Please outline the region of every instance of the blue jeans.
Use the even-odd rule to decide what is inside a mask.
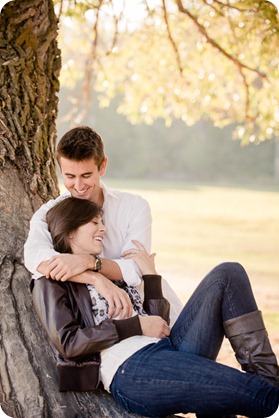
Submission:
[[[127,411],[150,417],[161,417],[174,413],[193,413],[215,417],[231,414],[243,415],[247,417],[259,418],[271,416],[276,410],[279,400],[279,389],[258,377],[215,362],[224,337],[223,322],[258,309],[252,291],[248,277],[242,266],[237,263],[223,263],[212,270],[199,285],[187,303],[173,327],[170,336],[161,340],[156,344],[151,344],[137,352],[121,365],[116,373],[110,388],[113,396]]]

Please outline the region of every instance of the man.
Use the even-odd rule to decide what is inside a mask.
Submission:
[[[137,195],[110,189],[101,181],[101,177],[105,174],[108,160],[104,153],[104,147],[102,139],[99,134],[88,127],[77,127],[66,133],[59,142],[57,150],[57,158],[65,186],[69,192],[43,205],[33,216],[30,223],[30,230],[24,249],[25,265],[32,273],[35,279],[43,275],[60,281],[71,280],[77,282],[94,284],[99,292],[109,302],[109,312],[111,316],[117,316],[120,312],[123,318],[129,316],[131,312],[131,303],[125,292],[109,280],[123,280],[129,285],[138,287],[142,293],[140,273],[134,261],[121,258],[121,254],[132,246],[131,240],[136,240],[142,243],[149,253],[151,245],[151,217],[150,208],[146,200]],[[103,208],[104,214],[104,221],[107,231],[103,244],[104,249],[101,259],[96,259],[93,255],[73,254],[60,254],[54,251],[51,238],[45,219],[46,212],[62,199],[68,197],[69,193],[74,197],[91,200]],[[181,302],[164,280],[164,290],[171,303],[171,315],[173,323],[181,309]]]

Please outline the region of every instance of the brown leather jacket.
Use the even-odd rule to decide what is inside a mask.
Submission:
[[[96,389],[99,384],[100,351],[109,347],[128,337],[142,334],[140,323],[138,316],[122,320],[106,319],[100,325],[95,325],[90,296],[86,285],[70,282],[58,282],[42,277],[32,282],[31,286],[33,299],[33,306],[50,342],[56,356],[60,391],[87,391]],[[161,276],[153,275],[143,275],[145,297],[143,305],[146,312],[150,315],[159,315],[169,323],[169,302],[163,297],[161,285]]]

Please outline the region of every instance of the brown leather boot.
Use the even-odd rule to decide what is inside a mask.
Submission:
[[[236,359],[240,363],[242,370],[259,376],[267,380],[274,385],[279,387],[279,369],[275,355],[271,347],[266,329],[265,328],[262,316],[261,311],[256,311],[234,318],[223,323],[226,337],[228,338],[235,353]]]

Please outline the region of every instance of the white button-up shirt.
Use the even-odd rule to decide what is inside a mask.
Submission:
[[[104,214],[103,218],[107,231],[104,237],[103,244],[103,257],[113,260],[118,264],[121,270],[123,278],[128,285],[135,286],[139,285],[141,281],[141,276],[135,264],[132,260],[125,260],[120,258],[120,254],[124,251],[134,246],[131,240],[135,239],[142,243],[148,252],[150,252],[151,246],[151,225],[152,221],[150,207],[146,200],[138,195],[126,192],[110,189],[101,182],[104,198],[103,210]],[[41,262],[49,259],[53,256],[59,254],[54,250],[52,240],[46,221],[46,214],[49,209],[62,200],[70,195],[68,192],[51,201],[41,206],[39,210],[34,214],[30,222],[30,229],[28,237],[24,247],[24,253],[25,265],[32,274],[35,279],[42,275],[36,270]]]

